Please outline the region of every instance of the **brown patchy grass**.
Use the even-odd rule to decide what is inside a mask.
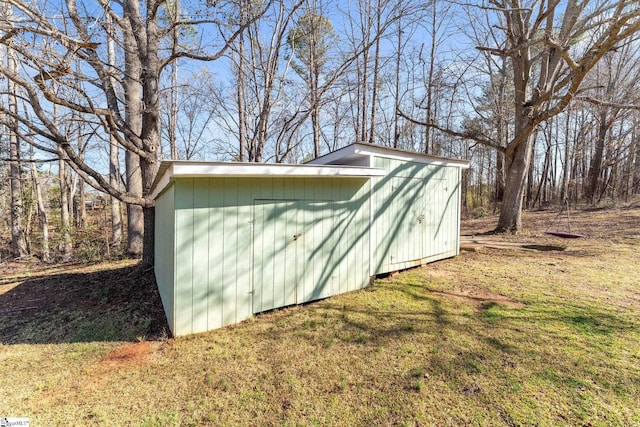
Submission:
[[[586,425],[640,426],[640,252],[640,209],[572,213],[573,231],[589,235],[586,239],[564,240],[542,234],[553,213],[537,212],[524,215],[528,230],[517,236],[492,236],[505,242],[520,242],[559,248],[551,251],[488,248],[379,280],[365,290],[302,306],[266,313],[244,323],[203,334],[175,339],[155,338],[163,323],[157,310],[157,296],[142,285],[149,280],[132,272],[129,265],[98,265],[50,280],[44,271],[18,284],[0,283],[0,311],[9,297],[34,298],[27,290],[47,286],[66,298],[56,299],[59,308],[44,316],[53,325],[38,333],[43,324],[33,312],[20,320],[14,316],[0,318],[0,416],[27,416],[36,425],[129,425],[152,426],[194,425]],[[465,222],[463,230],[489,231],[496,218]],[[73,332],[81,317],[93,335]],[[139,289],[147,289],[146,305],[141,305]],[[134,315],[148,319],[124,327]],[[105,297],[97,290],[106,286],[112,290]]]

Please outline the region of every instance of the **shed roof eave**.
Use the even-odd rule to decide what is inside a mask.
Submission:
[[[243,163],[213,162],[170,161],[163,161],[151,189],[151,196],[154,200],[174,177],[194,178],[201,177],[236,177],[255,178],[272,177],[295,178],[366,178],[385,175],[386,171],[378,168],[328,165],[298,165],[276,164]]]
[[[442,157],[413,152],[372,144],[354,143],[343,148],[309,161],[308,164],[339,164],[339,162],[350,158],[375,156],[407,161],[411,161],[420,163],[440,165],[457,167],[465,169],[469,168],[469,161]]]

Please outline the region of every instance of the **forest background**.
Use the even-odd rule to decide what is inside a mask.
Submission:
[[[0,259],[35,255],[47,262],[96,259],[130,253],[153,263],[153,202],[148,195],[161,159],[174,159],[298,163],[358,141],[440,156],[469,159],[472,167],[463,174],[462,206],[467,215],[480,216],[499,212],[497,231],[518,231],[522,209],[629,201],[640,189],[640,8],[636,1],[518,0],[458,1],[360,0],[335,2],[316,0],[161,1],[157,0],[17,1],[0,1],[0,238]]]

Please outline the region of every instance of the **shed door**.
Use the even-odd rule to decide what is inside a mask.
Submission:
[[[394,205],[395,216],[391,231],[393,238],[389,262],[393,265],[418,260],[425,256],[426,218],[426,211],[423,180],[414,178],[393,178],[392,197]]]
[[[428,255],[436,255],[447,251],[449,243],[448,238],[452,225],[447,213],[447,207],[449,203],[449,198],[451,194],[447,185],[447,181],[443,179],[431,179],[429,182],[429,193],[431,197],[427,205],[428,230],[427,235],[426,248]]]
[[[335,237],[333,231],[333,202],[290,201],[256,200],[254,204],[253,275],[253,312],[255,313],[330,296],[333,288],[333,272],[336,266],[332,263]]]

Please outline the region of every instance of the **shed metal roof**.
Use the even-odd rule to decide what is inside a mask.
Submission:
[[[386,171],[378,168],[337,165],[315,165],[310,164],[300,165],[223,162],[182,161],[176,160],[174,161],[162,161],[151,189],[151,197],[155,199],[175,177],[193,178],[198,177],[280,177],[299,178],[304,177],[313,178],[372,177],[385,175]]]
[[[338,164],[343,163],[360,164],[362,160],[374,156],[421,163],[448,166],[453,166],[463,168],[469,168],[469,161],[436,156],[376,145],[374,144],[354,143],[330,153],[312,160],[307,164]]]

